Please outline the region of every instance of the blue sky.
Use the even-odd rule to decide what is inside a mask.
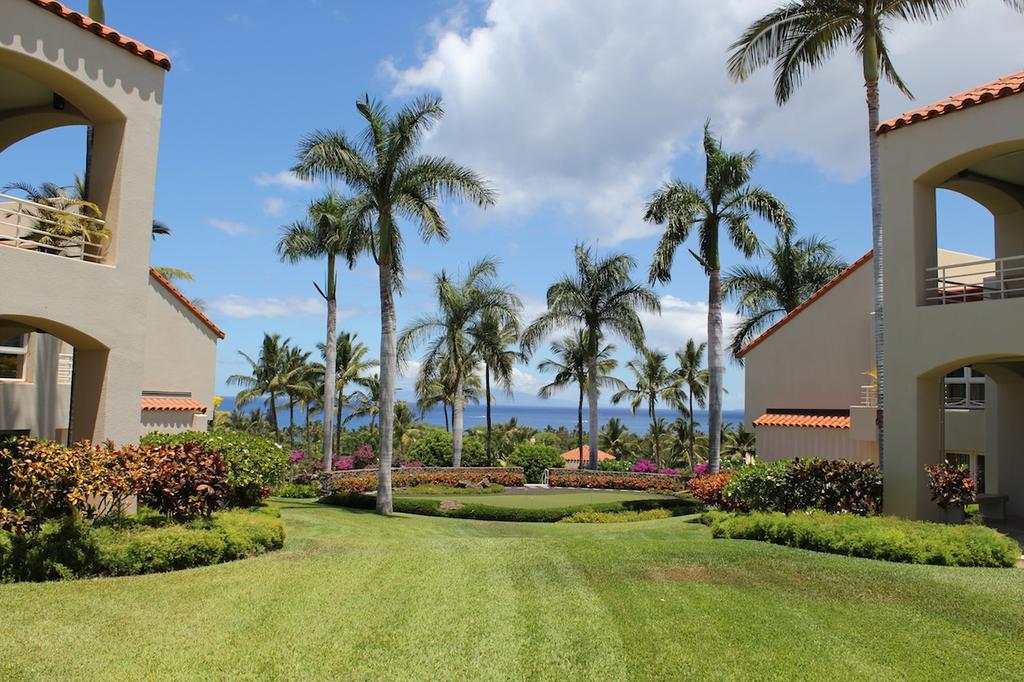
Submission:
[[[447,154],[491,177],[501,195],[497,208],[484,212],[461,206],[444,207],[453,231],[449,243],[422,245],[410,229],[407,239],[408,290],[399,305],[399,324],[431,305],[430,276],[441,268],[455,270],[485,254],[501,258],[501,274],[536,313],[548,284],[571,266],[571,249],[578,240],[636,256],[645,271],[658,234],[641,220],[641,201],[668,176],[700,181],[703,162],[697,144],[703,122],[710,117],[729,149],[760,149],[755,179],[787,201],[803,233],[819,233],[834,241],[841,256],[852,261],[870,248],[870,232],[863,97],[855,60],[844,52],[808,81],[792,103],[780,110],[771,99],[768,73],[737,86],[724,75],[725,48],[746,24],[776,4],[770,0],[731,0],[717,3],[531,0],[476,2],[330,2],[326,0],[149,3],[107,0],[108,24],[171,55],[174,69],[167,75],[155,212],[175,233],[154,242],[152,263],[190,269],[197,280],[180,285],[188,296],[205,300],[208,313],[228,334],[218,350],[217,391],[230,394],[226,377],[245,368],[236,351],[255,351],[264,331],[280,333],[310,350],[323,338],[323,313],[311,282],[323,278],[320,264],[282,265],[273,251],[280,226],[301,217],[305,204],[324,189],[298,182],[287,174],[300,136],[316,128],[360,129],[353,103],[365,91],[395,107],[421,91],[443,95],[449,114],[426,143],[429,151]],[[898,65],[922,104],[1020,68],[1024,51],[1018,39],[1024,20],[993,2],[979,2],[939,25],[900,28],[892,42]],[[40,134],[0,154],[0,182],[52,180],[67,183],[83,168],[84,131],[73,128]],[[704,333],[706,283],[695,262],[680,256],[670,285],[657,287],[666,315],[647,322],[652,344],[669,351]],[[379,324],[375,275],[368,260],[340,277],[341,324],[376,350]],[[983,255],[992,253],[990,219],[968,201],[945,195],[940,198],[940,245]],[[529,404],[543,375],[525,364],[518,373],[517,400]],[[743,407],[742,368],[728,366],[726,408]],[[914,106],[888,88],[883,91],[883,118]],[[949,45],[973,45],[969,51],[943,49]],[[739,262],[736,253],[726,254],[726,265]]]

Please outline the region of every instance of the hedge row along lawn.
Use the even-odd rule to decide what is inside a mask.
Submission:
[[[462,679],[630,680],[635,679],[761,680],[824,679],[1009,679],[1024,668],[1024,573],[1017,570],[952,568],[889,563],[797,550],[766,543],[713,539],[707,528],[684,517],[620,524],[502,524],[402,515],[393,518],[305,501],[280,502],[288,533],[284,549],[251,559],[199,569],[138,577],[0,586],[0,679],[266,679],[419,680]]]
[[[534,522],[549,523],[557,522],[578,512],[589,511],[610,513],[665,509],[676,515],[692,514],[702,506],[694,499],[630,493],[606,492],[587,492],[583,493],[565,493],[509,494],[490,496],[480,499],[474,496],[416,497],[395,496],[394,508],[397,512],[429,516],[496,521]],[[375,498],[361,494],[340,494],[326,498],[326,503],[358,509],[374,509]]]
[[[862,517],[848,514],[829,514],[822,512],[795,512],[788,515],[777,512],[740,514],[721,512],[708,512],[701,519],[710,526],[713,537],[757,540],[817,551],[897,562],[951,566],[1013,567],[1021,557],[1021,548],[1015,541],[990,528],[978,525],[952,525],[915,521],[883,516]]]

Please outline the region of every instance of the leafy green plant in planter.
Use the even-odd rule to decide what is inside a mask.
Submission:
[[[518,444],[506,459],[508,465],[523,467],[527,482],[532,483],[540,483],[542,479],[545,469],[561,466],[564,462],[559,452],[555,447],[525,442]]]
[[[932,501],[945,511],[947,522],[960,523],[964,522],[964,513],[966,505],[974,501],[976,488],[975,481],[971,478],[967,467],[954,465],[948,462],[944,462],[940,464],[925,466]]]

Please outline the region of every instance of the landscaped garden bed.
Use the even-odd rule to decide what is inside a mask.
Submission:
[[[568,469],[547,469],[545,479],[550,487],[631,490],[652,490],[668,492],[677,492],[685,490],[688,478],[684,476],[673,474],[601,471]]]
[[[146,446],[78,443],[69,448],[52,442],[24,438],[0,444],[0,582],[31,581],[158,572],[219,563],[282,547],[285,530],[277,512],[254,509],[284,473],[284,453],[271,442],[253,437],[215,439],[215,434],[181,434],[167,439],[150,437]]]
[[[526,494],[487,495],[482,499],[460,499],[460,496],[422,497],[396,495],[394,499],[394,511],[420,515],[495,521],[534,522],[548,523],[560,521],[580,512],[599,512],[604,513],[639,512],[658,509],[668,510],[672,516],[695,513],[701,509],[701,504],[692,498],[593,491],[588,493],[539,492]],[[374,509],[375,497],[360,493],[339,493],[327,496],[324,501],[329,504],[361,509]]]
[[[715,538],[751,539],[815,551],[896,562],[956,566],[1011,567],[1021,558],[1021,548],[1013,540],[992,529],[978,525],[950,525],[879,516],[866,517],[849,514],[830,514],[818,511],[786,514],[778,512],[759,512],[745,513],[707,512],[702,518]]]
[[[522,467],[404,467],[392,469],[392,487],[398,489],[427,485],[451,486],[452,487],[474,485],[482,487],[485,482],[506,487],[523,486],[526,481]],[[325,495],[352,493],[362,493],[376,491],[378,470],[376,468],[336,471],[323,477],[321,493]]]

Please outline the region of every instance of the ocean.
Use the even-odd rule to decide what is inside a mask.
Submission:
[[[540,405],[521,405],[513,403],[492,404],[492,423],[503,423],[515,418],[520,425],[542,430],[548,426],[556,428],[563,426],[570,431],[576,428],[577,412],[575,407],[562,404]],[[601,427],[611,418],[619,418],[632,433],[643,434],[649,430],[649,421],[644,409],[634,415],[628,408],[600,406],[599,415]],[[464,426],[469,428],[486,424],[485,405],[469,405],[465,407]],[[421,419],[427,423],[444,426],[444,414],[438,406],[428,411]],[[743,422],[743,412],[739,410],[724,410],[722,422],[737,425]],[[657,415],[670,422],[679,417],[679,413],[669,408],[658,409]],[[696,417],[701,429],[706,430],[707,411],[696,411]],[[233,398],[226,395],[220,409],[231,411],[234,406]],[[359,427],[368,421],[364,418],[356,418],[347,423],[348,428]],[[282,426],[287,424],[289,411],[285,408],[279,411],[279,419]],[[302,411],[297,408],[295,417],[297,425],[303,423]],[[584,405],[584,430],[588,429],[587,409]],[[253,402],[247,409],[258,405]]]

